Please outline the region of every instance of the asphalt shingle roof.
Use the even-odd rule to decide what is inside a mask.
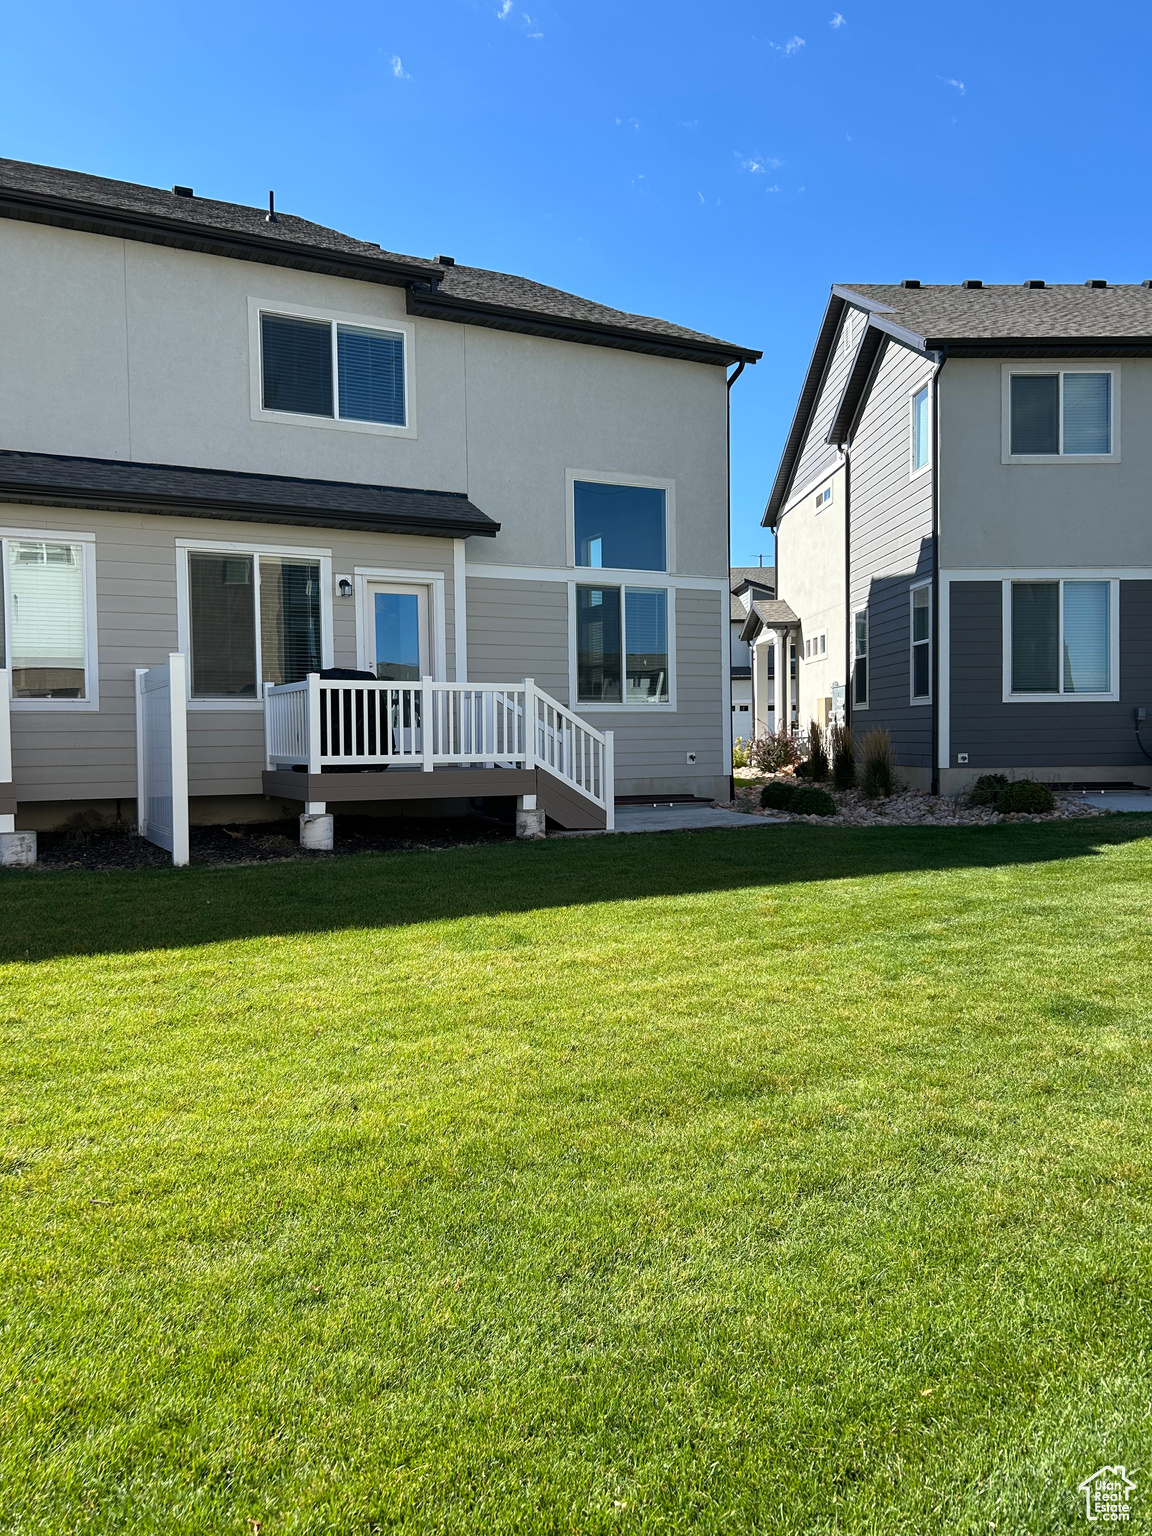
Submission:
[[[612,335],[684,344],[718,356],[706,356],[702,361],[755,360],[761,353],[658,318],[625,312],[518,276],[392,252],[377,245],[278,210],[270,223],[267,210],[159,189],[31,163],[0,159],[0,214],[63,223],[84,213],[91,227],[99,229],[101,212],[142,220],[153,233],[136,237],[211,250],[196,234],[243,241],[247,249],[221,252],[266,261],[279,253],[284,263],[326,270],[323,257],[355,267],[346,274],[380,281],[429,284],[433,305],[438,294],[458,310],[466,304],[585,327]],[[468,315],[449,310],[442,318],[467,320]],[[418,301],[412,312],[422,312]]]
[[[465,494],[399,487],[264,475],[202,468],[7,451],[0,451],[0,501],[141,510],[167,514],[381,532],[421,533],[448,537],[495,536],[501,526],[470,502]]]
[[[1102,338],[1146,339],[1152,337],[1152,289],[1131,283],[1101,288],[1070,284],[1053,284],[1037,290],[1020,285],[989,285],[978,289],[952,285],[930,285],[909,289],[899,285],[843,283],[834,289],[851,302],[852,294],[890,310],[879,317],[901,325],[932,342],[948,340]]]

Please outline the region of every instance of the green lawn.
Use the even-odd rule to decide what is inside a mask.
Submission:
[[[7,872],[0,880],[0,960],[4,1142],[0,1165],[0,1531],[16,1533],[323,1533],[688,1532],[1051,1533],[1081,1526],[1075,1484],[1106,1461],[1136,1469],[1135,1529],[1152,1529],[1152,1050],[1149,981],[1152,817],[937,831],[769,827],[746,831],[559,841],[253,867],[98,875]]]

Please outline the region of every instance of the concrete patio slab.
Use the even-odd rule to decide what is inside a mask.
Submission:
[[[1136,790],[1134,791],[1118,791],[1088,792],[1077,796],[1086,802],[1114,812],[1135,812],[1152,813],[1152,792]]]
[[[656,804],[650,805],[635,805],[617,806],[615,813],[615,833],[646,832],[738,828],[755,828],[782,823],[776,818],[753,816],[698,804]],[[549,836],[584,836],[605,835],[598,832],[551,832]]]

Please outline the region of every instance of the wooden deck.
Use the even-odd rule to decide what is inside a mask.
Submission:
[[[602,808],[543,768],[460,768],[438,767],[431,772],[395,767],[382,771],[311,773],[287,770],[264,770],[262,777],[264,794],[272,797],[337,808],[342,804],[372,801],[420,801],[482,797],[517,797],[534,795],[548,817],[566,830],[604,829],[606,817]]]

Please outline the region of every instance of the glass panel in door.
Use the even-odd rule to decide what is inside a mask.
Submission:
[[[372,616],[370,668],[381,681],[417,682],[428,673],[427,596],[426,589],[372,586],[370,590]]]

